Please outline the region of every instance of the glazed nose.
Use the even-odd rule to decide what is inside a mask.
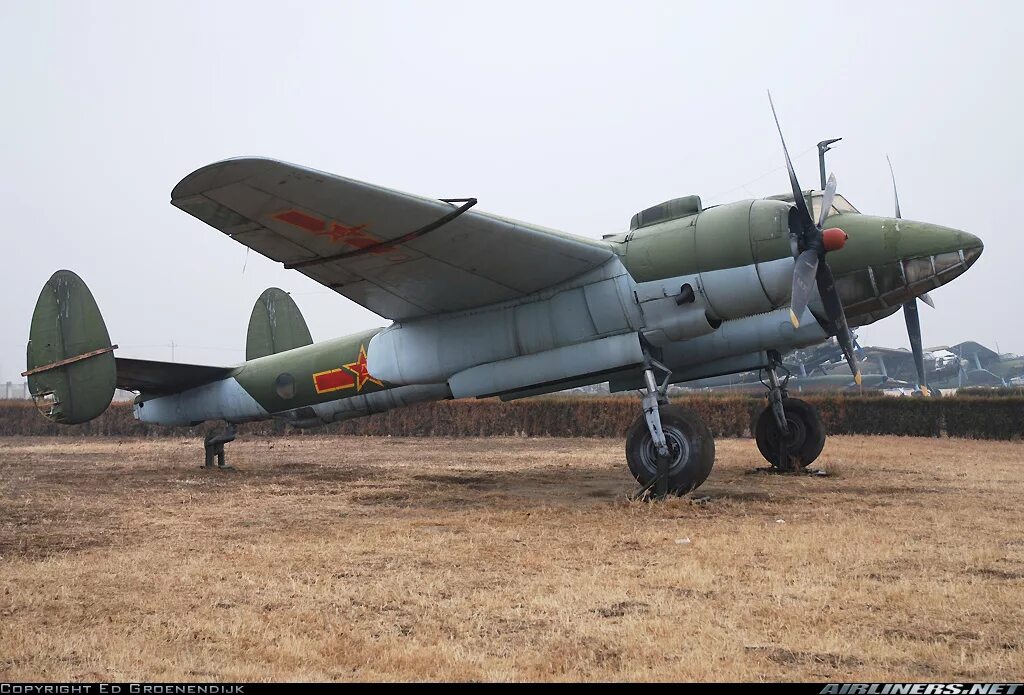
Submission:
[[[983,242],[974,235],[960,230],[923,223],[903,222],[900,236],[909,237],[900,245],[906,284],[912,295],[917,296],[946,283],[963,273],[978,260],[984,248]]]
[[[837,222],[850,237],[842,249],[829,254],[829,262],[836,276],[837,286],[849,315],[866,314],[886,311],[949,282],[964,272],[978,260],[984,248],[982,241],[972,234],[954,228],[902,219],[859,215],[843,215]]]

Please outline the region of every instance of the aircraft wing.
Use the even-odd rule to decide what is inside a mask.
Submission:
[[[401,192],[273,160],[258,158],[235,158],[208,165],[185,177],[172,191],[172,204],[265,256],[291,267],[384,317],[397,320],[462,310],[520,297],[570,279],[598,266],[615,255],[608,244],[468,209],[470,201],[445,202]]]

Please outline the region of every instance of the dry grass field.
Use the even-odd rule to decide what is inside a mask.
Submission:
[[[785,477],[750,472],[762,464],[751,440],[720,440],[716,468],[697,501],[634,502],[619,440],[303,437],[238,441],[227,448],[235,472],[201,471],[199,440],[44,439],[0,437],[0,680],[588,679],[1018,680],[1024,670],[1024,552],[1020,500],[1024,484],[1024,443],[882,437],[832,437],[820,462],[829,477]]]

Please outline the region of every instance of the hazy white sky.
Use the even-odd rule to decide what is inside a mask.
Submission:
[[[817,186],[816,141],[843,136],[828,160],[843,193],[864,212],[892,214],[892,199],[885,153],[894,160],[904,216],[964,229],[983,237],[987,251],[966,275],[933,293],[938,309],[921,309],[925,345],[972,340],[1024,353],[1019,284],[1024,247],[1017,206],[1024,179],[1021,123],[1024,13],[1021,3],[907,2],[583,2],[447,3],[437,2],[57,2],[0,0],[0,134],[0,205],[4,214],[0,287],[0,381],[20,379],[31,311],[42,284],[56,268],[74,269],[92,287],[120,355],[168,360],[173,339],[176,360],[228,365],[243,359],[246,326],[253,301],[267,285],[291,291],[319,340],[387,322],[302,276],[247,250],[167,203],[177,180],[202,165],[230,156],[264,155],[436,198],[478,196],[481,209],[592,237],[623,230],[636,210],[673,197],[696,193],[708,204],[784,192],[789,189],[764,89],[771,87],[803,187]],[[860,331],[862,344],[906,345],[905,326],[899,314]]]

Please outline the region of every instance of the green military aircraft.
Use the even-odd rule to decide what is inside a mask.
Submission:
[[[983,243],[972,234],[936,225],[861,214],[837,191],[834,175],[821,192],[801,189],[783,141],[792,194],[774,199],[746,200],[705,208],[697,195],[671,200],[634,214],[628,231],[598,241],[476,211],[476,199],[429,199],[269,159],[239,158],[214,163],[189,174],[172,189],[171,203],[242,244],[309,277],[393,322],[387,327],[314,344],[295,303],[279,289],[265,291],[252,311],[244,364],[220,367],[117,358],[98,307],[84,282],[69,270],[57,271],[46,284],[35,307],[27,353],[30,390],[45,415],[58,423],[82,423],[104,412],[116,387],[139,392],[133,411],[139,420],[168,426],[223,420],[229,425],[222,436],[207,439],[207,463],[233,437],[234,424],[273,417],[303,428],[425,401],[465,397],[515,399],[608,380],[613,390],[641,389],[643,406],[626,436],[626,459],[633,476],[645,487],[682,494],[702,484],[712,468],[716,449],[710,430],[694,411],[668,403],[665,393],[671,383],[756,369],[766,371],[769,404],[760,416],[755,434],[759,450],[774,467],[807,466],[825,445],[822,423],[811,405],[789,396],[777,374],[782,352],[835,338],[859,383],[850,327],[876,321],[966,271],[982,253]]]

